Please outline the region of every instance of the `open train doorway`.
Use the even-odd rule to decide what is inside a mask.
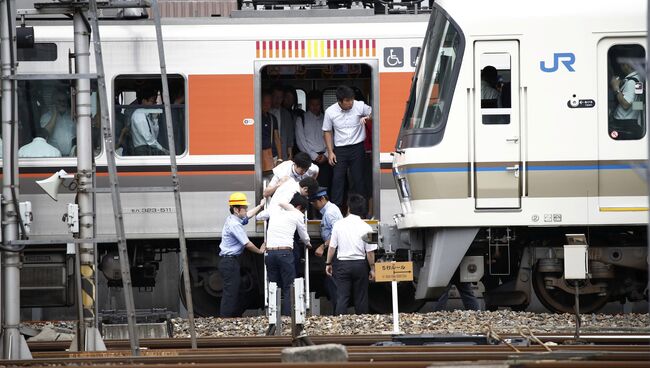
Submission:
[[[255,69],[255,103],[256,191],[257,199],[263,195],[264,180],[269,181],[273,176],[273,169],[287,160],[291,160],[300,152],[307,154],[312,163],[319,167],[318,181],[320,186],[328,188],[330,196],[334,185],[343,185],[344,204],[349,193],[357,193],[363,195],[368,201],[368,219],[379,215],[379,186],[374,183],[379,183],[379,144],[379,120],[378,107],[374,103],[378,95],[378,78],[376,60],[362,63],[318,63],[284,64],[258,62]],[[324,110],[337,103],[336,89],[343,84],[354,90],[355,100],[363,102],[372,108],[372,121],[362,127],[365,131],[362,183],[354,182],[349,167],[344,182],[333,182],[333,168],[328,159],[326,144],[323,136],[322,125]],[[312,211],[309,218],[317,221],[319,217],[318,212]]]

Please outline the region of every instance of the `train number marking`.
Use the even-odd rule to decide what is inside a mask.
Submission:
[[[124,208],[124,214],[164,214],[175,213],[175,207],[135,207],[131,208]]]
[[[575,72],[573,65],[576,60],[575,54],[571,53],[554,53],[553,58],[552,65],[549,67],[546,66],[546,61],[540,61],[540,69],[544,72],[550,73],[558,71],[560,67],[560,63],[564,65],[569,72]]]

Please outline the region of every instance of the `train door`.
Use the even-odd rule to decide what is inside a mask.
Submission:
[[[598,45],[598,101],[604,101],[598,105],[598,178],[599,208],[600,212],[624,212],[647,211],[647,187],[645,181],[645,169],[647,154],[647,128],[645,124],[646,105],[645,107],[646,81],[639,71],[645,67],[645,38],[608,38],[600,41]]]
[[[301,111],[297,111],[298,116],[310,110],[309,101],[314,95],[319,96],[323,111],[336,102],[335,92],[338,85],[347,85],[355,91],[355,100],[362,100],[373,108],[373,122],[366,127],[366,160],[364,177],[366,181],[364,188],[352,188],[352,183],[346,183],[346,192],[360,193],[369,199],[369,213],[379,214],[379,186],[373,184],[379,182],[379,108],[374,102],[378,100],[377,65],[376,59],[352,63],[348,62],[328,63],[318,62],[297,64],[259,61],[255,65],[255,121],[262,123],[262,94],[282,88],[286,91],[296,91],[297,106]],[[263,138],[262,124],[256,124],[255,136],[256,158],[256,193],[260,196],[263,189],[263,179],[268,173],[268,167],[262,154]],[[319,136],[313,129],[310,134],[304,125],[307,119],[302,119],[303,128],[295,127],[294,136],[301,129],[312,147],[307,147],[308,151],[317,146],[314,142]],[[319,185],[331,188],[331,181],[327,180],[328,170],[331,179],[331,167],[326,164],[320,164]],[[325,151],[323,140],[323,147],[307,152],[314,161],[319,152]],[[293,153],[304,149],[296,137]],[[281,136],[282,141],[287,140]]]
[[[476,209],[516,209],[521,207],[521,183],[520,172],[521,168],[519,94],[519,47],[517,41],[487,41],[475,43],[474,48],[474,96],[475,116],[474,127],[474,172]]]

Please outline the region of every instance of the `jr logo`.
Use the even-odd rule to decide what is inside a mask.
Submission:
[[[575,72],[573,65],[575,62],[575,54],[571,53],[553,53],[553,61],[551,66],[547,67],[545,61],[540,61],[540,69],[544,72],[550,73],[555,72],[559,69],[560,65],[558,64],[562,63],[566,68],[570,72]]]

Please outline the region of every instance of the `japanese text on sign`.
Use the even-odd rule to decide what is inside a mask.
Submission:
[[[385,262],[381,263],[375,263],[375,281],[378,282],[405,281],[413,281],[413,266],[412,262]]]

